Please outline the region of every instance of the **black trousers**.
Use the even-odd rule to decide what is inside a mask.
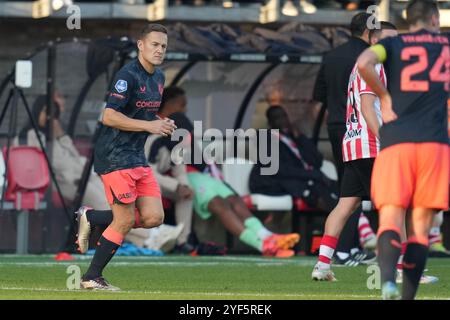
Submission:
[[[358,228],[359,216],[361,212],[361,208],[358,208],[349,218],[340,236],[337,246],[336,251],[345,252],[350,252],[351,248],[360,247],[359,238]],[[338,173],[338,181],[340,187],[344,168],[342,153],[342,140],[345,134],[346,130],[345,125],[328,125],[328,133],[330,142],[332,146],[332,150],[334,158]]]

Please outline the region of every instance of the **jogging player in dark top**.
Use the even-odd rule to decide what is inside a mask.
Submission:
[[[412,208],[412,220],[409,227],[407,248],[403,258],[403,282],[402,299],[414,299],[420,279],[425,267],[428,250],[428,236],[434,214],[439,210],[448,208],[449,171],[449,153],[447,129],[446,104],[450,82],[450,51],[448,35],[439,34],[439,11],[435,1],[427,0],[412,0],[406,10],[410,33],[383,40],[378,44],[365,51],[358,59],[358,66],[361,75],[381,100],[382,119],[384,123],[380,130],[381,152],[375,161],[372,178],[372,197],[379,212],[378,248],[382,282],[382,294],[384,299],[396,299],[401,296],[395,284],[396,265],[401,249],[400,231],[404,223],[406,209]],[[386,89],[378,79],[374,66],[380,62],[385,62],[388,88]]]
[[[103,233],[98,242],[95,254],[89,268],[82,278],[81,287],[85,289],[120,290],[110,284],[102,277],[102,271],[111,259],[126,235],[133,226],[148,228],[159,226],[163,222],[164,214],[160,194],[160,188],[147,162],[144,152],[144,147],[148,134],[152,133],[164,135],[170,135],[176,127],[171,119],[160,120],[156,115],[161,102],[165,79],[162,71],[157,68],[163,61],[167,45],[167,29],[159,24],[149,24],[143,30],[137,42],[139,52],[138,58],[125,65],[116,75],[103,114],[101,131],[95,147],[94,169],[102,178],[107,198],[113,213],[113,221]],[[79,233],[85,229],[81,226]]]

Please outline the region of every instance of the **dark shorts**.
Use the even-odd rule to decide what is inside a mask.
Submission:
[[[362,159],[350,161],[344,163],[344,171],[340,191],[340,197],[360,197],[364,200],[370,200],[371,182],[371,176],[375,158],[369,158],[367,159]]]

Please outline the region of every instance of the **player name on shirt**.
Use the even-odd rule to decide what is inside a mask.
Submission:
[[[445,36],[427,34],[423,34],[421,35],[402,35],[400,36],[403,42],[406,43],[430,43],[445,44],[449,44],[449,39]]]

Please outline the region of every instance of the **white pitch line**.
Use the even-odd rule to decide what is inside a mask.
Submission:
[[[304,263],[309,263],[314,264],[316,259],[285,259],[266,257],[253,257],[223,256],[199,256],[191,259],[194,260],[198,260],[198,262],[206,260],[211,261],[234,262],[251,262],[274,263],[280,263],[280,262],[288,264],[289,263],[295,264],[299,262]],[[179,261],[188,261],[187,259],[168,255],[170,256],[163,256],[159,257],[153,256],[116,256],[115,259],[119,259],[131,261],[151,260],[156,259],[160,260]],[[91,260],[93,256],[91,255],[73,255],[75,259],[74,261],[85,260]],[[21,259],[26,256],[8,255],[0,255],[0,262],[4,258],[9,258]],[[50,261],[54,256],[49,255],[45,255],[39,256],[34,255],[27,257],[32,259],[37,257],[44,258],[49,258]]]
[[[176,295],[219,296],[243,296],[266,297],[287,297],[295,298],[293,297],[302,298],[318,298],[327,299],[327,297],[338,298],[343,296],[347,298],[381,298],[380,295],[366,295],[344,294],[335,295],[327,294],[307,294],[275,293],[234,293],[212,292],[174,292],[152,291],[132,290],[114,291],[105,291],[97,290],[99,291],[79,290],[45,288],[36,288],[14,287],[0,287],[0,290],[11,291],[59,292],[82,293],[100,293],[115,294],[113,293],[122,294],[137,294],[160,295],[171,295],[178,296]],[[420,300],[450,300],[450,297],[446,298],[438,297],[419,297]]]
[[[108,265],[113,267],[132,266],[138,267],[141,266],[162,266],[185,267],[212,266],[242,266],[255,267],[253,266],[265,267],[276,266],[276,267],[292,265],[305,266],[311,266],[314,264],[298,262],[294,264],[293,263],[277,262],[244,262],[246,261],[238,262],[229,262],[225,263],[217,261],[218,262],[209,262],[205,261],[203,262],[169,261],[137,261],[131,262],[119,261],[115,262],[113,261]],[[0,267],[13,266],[38,267],[53,267],[75,265],[86,265],[90,263],[90,261],[81,261],[73,260],[75,261],[53,262],[0,262]]]
[[[138,294],[161,295],[189,295],[212,296],[244,296],[267,297],[302,297],[306,298],[311,297],[322,297],[325,295],[304,294],[276,293],[272,294],[268,293],[234,293],[212,292],[174,292],[152,291],[130,290],[114,291],[105,291],[97,290],[99,291],[79,290],[60,289],[44,288],[36,288],[14,287],[0,287],[0,290],[19,291],[55,292],[85,293],[103,293],[112,294],[116,293],[121,294]],[[359,298],[376,298],[380,296],[375,295],[345,295],[346,297]],[[343,295],[327,295],[325,296],[338,297]]]
[[[272,262],[277,263],[275,262],[280,262],[280,259],[267,257],[268,258],[262,257],[248,257],[228,256],[213,256],[209,257],[200,257],[200,258],[224,261],[237,261],[258,262]],[[302,260],[292,259],[282,259],[283,262],[290,263],[294,263]],[[315,259],[311,259],[312,261]]]

